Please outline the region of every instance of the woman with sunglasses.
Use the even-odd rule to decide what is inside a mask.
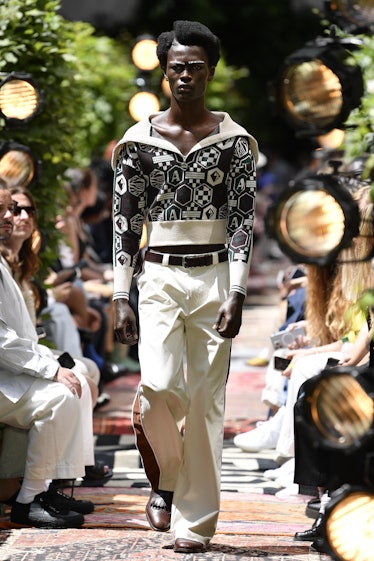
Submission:
[[[36,202],[30,191],[23,187],[17,186],[10,189],[12,198],[15,203],[13,232],[9,240],[1,243],[0,249],[1,253],[6,260],[13,276],[20,288],[31,318],[36,326],[38,311],[47,303],[42,301],[40,290],[34,280],[40,266],[39,255],[42,239],[36,223],[37,211]],[[52,353],[61,360],[62,353],[75,363],[77,369],[84,377],[89,389],[91,398],[86,406],[90,409],[92,418],[92,408],[97,402],[99,391],[100,372],[95,362],[83,356],[80,346],[80,340],[79,333],[69,310],[65,304],[55,301],[52,295],[49,299],[48,306],[44,310],[55,319],[54,324],[58,327],[57,335],[64,333],[64,340],[59,337],[53,341],[57,348],[52,350],[45,346],[40,347],[47,353]],[[112,471],[106,466],[95,462],[93,452],[93,433],[92,421],[87,429],[85,441],[87,445],[85,484],[101,485],[112,477]],[[73,348],[73,353],[65,352],[72,347],[64,346],[76,338],[76,343]]]

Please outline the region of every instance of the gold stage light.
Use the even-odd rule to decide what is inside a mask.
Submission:
[[[270,238],[276,239],[282,251],[296,263],[324,265],[333,261],[343,248],[347,247],[351,244],[353,237],[359,235],[360,215],[358,206],[350,194],[332,174],[313,175],[296,182],[282,193],[279,198],[268,210],[265,219],[266,230]]]
[[[351,110],[359,105],[363,92],[362,70],[349,59],[349,48],[357,48],[358,41],[351,39],[344,44],[333,38],[317,38],[286,58],[272,87],[272,100],[278,112],[299,135],[320,136],[336,128],[342,128]]]
[[[374,548],[374,495],[373,490],[369,488],[344,485],[332,494],[331,500],[326,507],[325,519],[322,528],[324,541],[327,547],[325,551],[336,561],[372,561]]]
[[[374,381],[374,371],[370,369],[360,372],[354,368],[350,367],[337,366],[332,369],[328,368],[324,370],[305,385],[305,400],[307,404],[307,413],[305,421],[308,431],[315,442],[320,444],[326,448],[340,449],[350,452],[360,448],[366,440],[373,437],[374,431],[374,403],[373,399]]]
[[[0,82],[0,115],[5,121],[6,125],[11,126],[26,124],[36,116],[42,109],[44,102],[44,97],[43,93],[38,87],[31,75],[13,72],[2,78]]]
[[[0,144],[0,176],[4,176],[10,185],[11,186],[21,185],[26,187],[29,186],[38,179],[40,164],[33,156],[29,148],[25,146],[12,141]]]

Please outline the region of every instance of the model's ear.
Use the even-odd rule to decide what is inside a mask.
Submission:
[[[210,69],[209,70],[208,81],[211,81],[213,78],[215,74],[215,68],[216,67],[212,66],[208,68]]]

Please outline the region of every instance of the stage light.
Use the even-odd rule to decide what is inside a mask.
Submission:
[[[5,121],[6,125],[11,126],[16,126],[28,123],[41,111],[44,103],[44,95],[37,85],[30,74],[25,74],[13,72],[3,77],[2,75],[0,83],[0,115]]]
[[[36,181],[39,175],[40,164],[32,154],[28,147],[11,141],[0,144],[0,176],[4,176],[7,180],[10,186],[20,185],[28,188],[32,183]]]
[[[145,118],[151,114],[158,112],[160,109],[160,104],[159,100],[157,96],[151,92],[147,91],[142,91],[137,93],[130,99],[129,106],[129,112],[131,116],[135,121],[139,121],[144,118]]]
[[[346,188],[342,184],[336,176],[327,174],[320,174],[310,176],[295,182],[292,186],[286,189],[275,203],[269,207],[265,219],[265,227],[269,237],[276,239],[281,249],[293,262],[298,263],[325,265],[333,261],[342,250],[350,245],[353,238],[359,234],[360,214],[358,205]]]
[[[326,547],[324,551],[337,561],[372,561],[374,548],[374,494],[372,489],[345,485],[332,494],[331,500],[327,505],[324,519],[321,529]]]
[[[351,38],[344,43],[344,40],[339,41],[334,37],[318,38],[286,58],[272,87],[271,94],[272,101],[281,117],[296,131],[299,136],[317,136],[322,135],[336,128],[342,128],[351,111],[359,105],[363,92],[363,80],[361,68],[349,61],[349,49],[357,48],[360,42]]]
[[[298,420],[305,424],[305,428],[309,433],[316,444],[331,449],[340,449],[346,452],[352,452],[360,448],[369,439],[374,437],[374,403],[373,399],[374,385],[374,371],[368,368],[363,373],[352,367],[337,366],[332,369],[328,368],[322,371],[305,385],[305,401],[307,405],[307,414]]]
[[[373,0],[325,0],[325,10],[329,18],[337,24],[341,28],[347,32],[352,33],[359,33],[372,32],[374,28],[374,4]]]
[[[151,71],[155,69],[159,64],[158,58],[156,53],[157,43],[151,36],[141,36],[138,40],[132,50],[132,59],[135,66],[141,70],[146,71]]]

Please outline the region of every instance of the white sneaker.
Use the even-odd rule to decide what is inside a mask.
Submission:
[[[295,459],[291,458],[288,460],[278,468],[264,471],[263,476],[268,479],[275,480],[279,479],[277,478],[285,477],[291,474],[294,475]]]
[[[295,483],[294,483],[289,486],[283,489],[282,489],[276,493],[275,494],[276,497],[282,499],[286,499],[293,496],[297,496],[299,493],[299,485]]]
[[[237,435],[233,438],[234,445],[246,452],[258,452],[265,449],[275,449],[277,444],[284,416],[284,407],[281,407],[274,416],[254,429],[250,431]]]

